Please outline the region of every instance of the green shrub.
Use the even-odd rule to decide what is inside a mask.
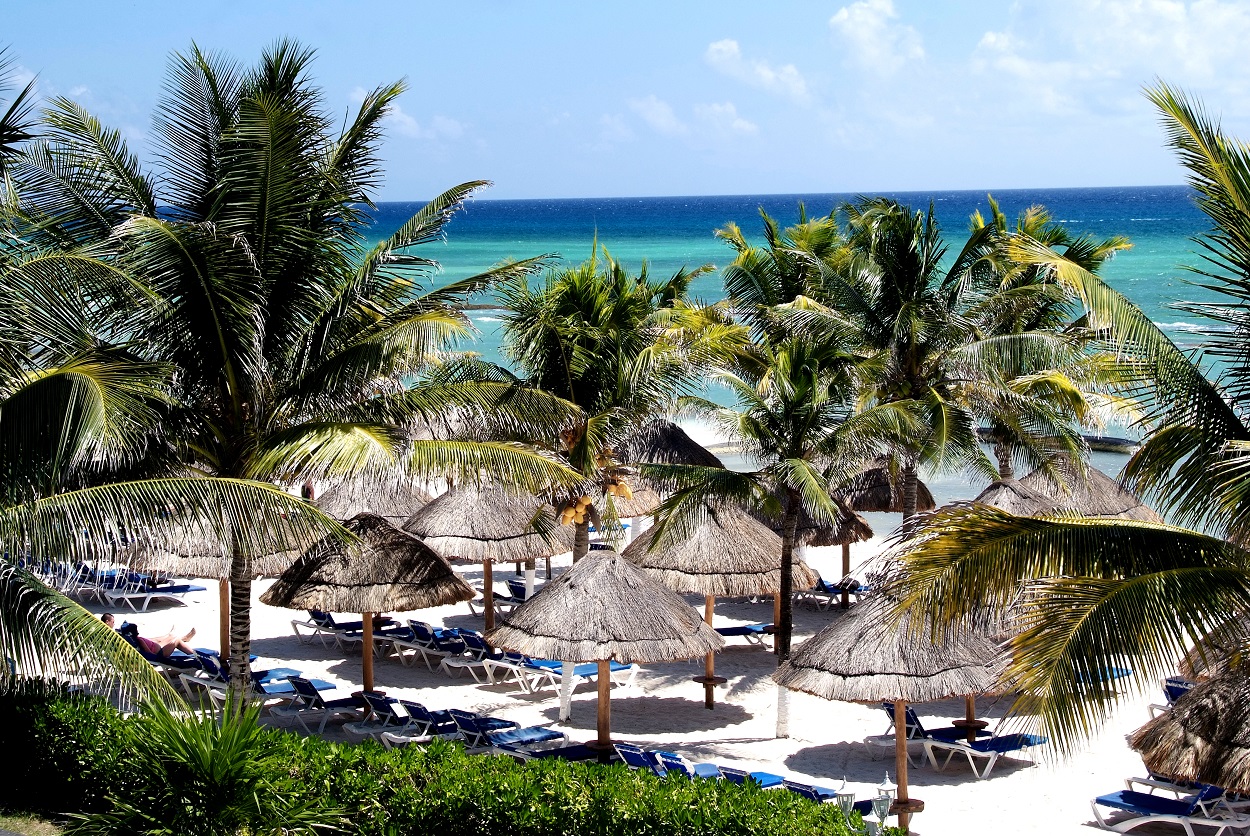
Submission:
[[[236,718],[223,726],[201,719],[182,720],[158,714],[124,720],[101,701],[69,696],[60,690],[0,696],[0,713],[18,707],[30,724],[19,750],[35,753],[30,770],[6,787],[5,804],[15,810],[100,814],[71,829],[84,833],[193,834],[292,832],[336,819],[341,832],[363,836],[571,836],[577,834],[668,836],[775,834],[779,836],[834,836],[851,833],[835,804],[817,805],[788,792],[759,790],[718,781],[663,779],[622,767],[548,760],[519,764],[510,759],[466,754],[460,745],[437,741],[433,745],[388,751],[374,743],[348,745],[257,727],[253,718]],[[9,726],[0,731],[0,746],[20,736]]]

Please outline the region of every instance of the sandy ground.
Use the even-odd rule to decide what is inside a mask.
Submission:
[[[886,732],[887,716],[880,709],[792,694],[789,739],[775,739],[777,690],[769,678],[776,665],[773,654],[735,638],[717,658],[717,673],[728,678],[714,711],[703,708],[702,687],[689,680],[702,672],[702,660],[644,666],[633,689],[614,690],[611,715],[615,739],[674,749],[696,762],[709,761],[784,774],[797,780],[837,786],[844,776],[860,798],[871,797],[888,772],[894,781],[893,750],[869,752],[862,740]],[[1119,711],[1087,749],[1061,763],[1049,749],[1037,750],[1038,763],[1000,759],[988,780],[977,780],[961,759],[940,773],[927,765],[911,770],[912,796],[924,800],[927,809],[913,820],[913,832],[935,836],[988,832],[991,826],[1006,826],[1014,834],[1089,834],[1095,829],[1089,803],[1093,796],[1121,789],[1126,777],[1144,774],[1140,759],[1126,746],[1123,736],[1149,719],[1146,706],[1162,695],[1126,696]],[[556,694],[525,695],[503,686],[476,685],[467,674],[456,680],[418,663],[406,667],[391,658],[375,664],[376,686],[393,696],[416,700],[432,709],[459,708],[489,713],[525,724],[552,725],[576,740],[593,739],[596,713],[593,686],[583,684],[574,695],[572,722],[559,724]],[[260,656],[257,667],[285,666],[337,683],[336,696],[358,690],[362,682],[360,654],[296,641],[289,622],[302,614],[253,602],[253,652]],[[218,625],[216,583],[206,582],[209,591],[188,596],[186,605],[155,605],[151,612],[124,615],[148,635],[197,627],[196,645],[214,645]],[[724,601],[717,608],[717,626],[771,620],[771,602]],[[463,604],[397,616],[418,617],[437,626],[482,628]],[[795,611],[796,643],[814,634],[839,614],[798,606]],[[923,722],[937,727],[963,715],[962,699],[917,706]],[[840,549],[812,549],[806,557],[826,577],[839,577]],[[1003,700],[978,699],[978,713],[994,721],[1008,708]],[[880,542],[876,540],[854,547],[856,564],[874,553]],[[480,583],[480,566],[457,566],[471,583]],[[344,730],[332,723],[326,736],[346,740]],[[496,567],[499,589],[513,569]],[[1149,828],[1134,833],[1179,832],[1175,827]],[[258,596],[271,582],[259,581],[254,590]],[[568,565],[568,556],[556,559],[556,570]]]

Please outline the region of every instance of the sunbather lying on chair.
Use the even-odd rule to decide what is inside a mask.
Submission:
[[[133,640],[146,652],[152,655],[160,655],[168,658],[176,651],[180,651],[194,657],[197,651],[187,643],[196,633],[195,627],[179,639],[172,631],[156,638],[150,638],[139,636],[135,625],[129,625],[133,630]],[[114,627],[115,621],[113,614],[105,613],[101,618],[104,624],[110,627]]]

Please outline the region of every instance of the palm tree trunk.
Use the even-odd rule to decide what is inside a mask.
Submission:
[[[1014,470],[1012,464],[1013,445],[1008,441],[996,433],[995,438],[994,449],[998,462],[999,480],[1006,480],[1014,478]]]
[[[572,556],[573,563],[576,563],[589,552],[589,521],[584,521],[575,525],[575,536],[573,545]]]
[[[252,578],[249,556],[236,545],[231,555],[230,590],[230,643],[228,667],[230,679],[230,698],[239,708],[248,697],[252,682],[250,667],[251,596]]]
[[[774,627],[774,647],[779,666],[789,658],[793,628],[793,560],[800,501],[799,493],[793,489],[787,488],[786,508],[782,521],[782,544],[780,581],[778,597],[780,611]],[[778,684],[776,738],[788,738],[789,702],[789,691]]]
[[[916,465],[909,460],[902,465],[902,486],[903,498],[902,517],[906,520],[917,513],[917,495],[918,477]]]

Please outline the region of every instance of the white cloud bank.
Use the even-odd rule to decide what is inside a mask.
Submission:
[[[921,35],[914,27],[897,22],[900,17],[891,0],[861,0],[838,10],[829,20],[829,27],[845,47],[848,61],[879,76],[895,74],[907,64],[925,58],[925,52]]]
[[[784,96],[801,104],[809,103],[811,97],[806,80],[793,63],[775,67],[766,61],[758,59],[748,59],[743,55],[739,43],[732,39],[724,39],[712,43],[707,47],[704,57],[707,64],[722,74],[763,90]]]

